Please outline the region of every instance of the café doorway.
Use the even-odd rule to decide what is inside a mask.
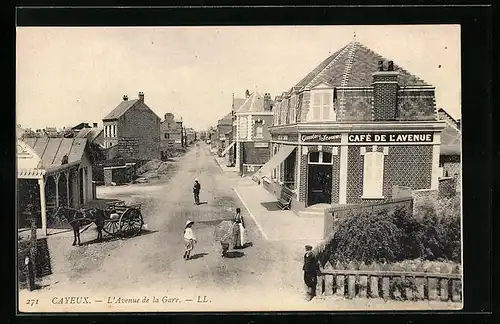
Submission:
[[[308,177],[307,206],[323,203],[326,204],[331,204],[332,184],[332,154],[327,152],[310,152],[308,159]]]

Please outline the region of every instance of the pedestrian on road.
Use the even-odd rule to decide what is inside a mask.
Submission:
[[[185,250],[184,257],[185,261],[190,259],[190,254],[194,247],[194,244],[197,243],[197,242],[191,227],[195,223],[192,221],[188,220],[186,223],[184,232]]]
[[[241,210],[240,208],[236,208],[236,212],[234,218],[233,217],[234,227],[234,249],[242,249],[245,243],[245,228],[243,216],[241,214]]]
[[[304,263],[303,267],[304,275],[304,281],[307,288],[307,300],[309,301],[316,296],[317,277],[320,271],[319,261],[318,260],[312,251],[312,245],[306,245],[305,248]]]
[[[201,186],[197,179],[195,179],[195,182],[193,187],[193,191],[195,203],[197,205],[201,204],[200,203],[199,199],[199,195],[201,188]]]

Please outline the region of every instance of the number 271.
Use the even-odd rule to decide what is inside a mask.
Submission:
[[[38,304],[38,299],[28,299],[26,302],[27,305],[34,306],[32,305]]]

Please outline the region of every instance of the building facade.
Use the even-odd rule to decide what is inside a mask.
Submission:
[[[32,204],[37,220],[37,224],[46,232],[47,228],[51,226],[50,216],[56,207],[65,206],[77,209],[96,197],[95,186],[92,181],[92,159],[86,139],[80,138],[29,138],[17,141],[18,197],[18,208],[19,226],[26,226],[27,222],[22,216],[28,204]]]
[[[105,117],[103,118],[104,136],[104,147],[110,151],[108,158],[112,159],[118,156],[128,160],[151,160],[160,158],[160,118],[144,103],[144,94],[140,92],[137,100],[129,100],[127,95],[123,96],[123,101]]]
[[[273,125],[270,129],[271,137],[271,160],[253,177],[271,191],[281,193],[285,190],[292,198],[292,209],[299,211],[316,204],[336,205],[383,201],[391,198],[393,186],[405,186],[414,189],[437,189],[439,174],[440,138],[445,122],[439,121],[435,103],[435,88],[356,41],[355,40],[330,56],[288,91],[277,97],[275,101]]]
[[[442,108],[438,110],[439,119],[445,121],[446,127],[443,131],[441,137],[441,146],[439,166],[440,166],[440,177],[445,178],[455,178],[456,191],[461,191],[461,177],[462,173],[461,154],[461,136],[460,121],[456,120],[443,109]]]
[[[237,170],[243,176],[253,174],[269,160],[271,138],[268,127],[272,125],[273,118],[273,114],[272,110],[273,104],[270,94],[266,93],[262,96],[259,92],[254,92],[248,96],[244,103],[235,111],[232,134],[233,136],[233,142],[224,150],[223,155],[229,152],[230,156],[234,156],[234,163]],[[234,151],[230,152],[231,148]]]
[[[161,123],[161,148],[162,156],[166,156],[167,152],[170,151],[181,149],[185,146],[184,133],[183,128],[184,128],[182,119],[175,119],[174,114],[170,113],[166,113],[164,117],[165,119]]]

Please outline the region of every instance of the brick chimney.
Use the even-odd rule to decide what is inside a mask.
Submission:
[[[127,95],[123,95],[123,101],[127,101],[128,100],[128,96]]]
[[[399,87],[398,80],[399,72],[394,71],[394,66],[392,61],[389,61],[387,65],[387,69],[384,69],[384,61],[378,61],[378,71],[373,73],[373,112],[374,120],[378,121],[389,120],[395,120],[397,116],[397,95]]]
[[[272,101],[271,97],[269,93],[265,93],[264,96],[264,104],[263,102],[264,107],[264,111],[271,111],[272,109]]]
[[[144,93],[143,92],[139,92],[138,96],[139,100],[139,101],[144,102]]]
[[[98,123],[93,123],[93,128],[97,128],[98,127]]]

